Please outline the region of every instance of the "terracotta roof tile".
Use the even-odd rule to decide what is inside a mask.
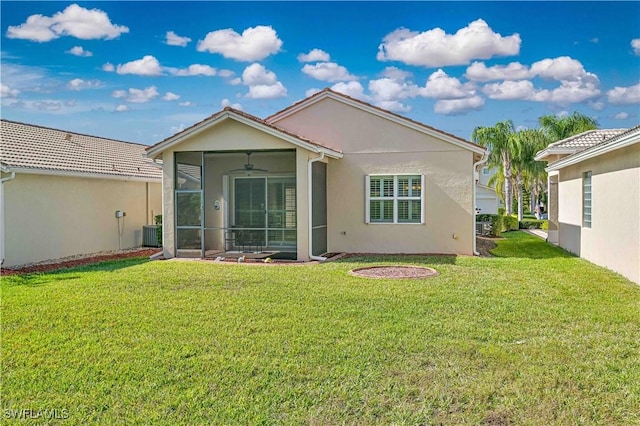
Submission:
[[[153,180],[160,180],[162,176],[161,170],[152,164],[152,160],[144,157],[146,146],[127,142],[76,133],[1,119],[0,124],[0,160],[7,168],[18,168],[58,172],[97,174],[107,177],[132,177]]]

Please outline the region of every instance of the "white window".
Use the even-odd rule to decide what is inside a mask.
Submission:
[[[592,172],[588,171],[583,173],[583,226],[591,229],[591,223],[592,213],[591,209],[592,203],[592,191],[591,184]]]
[[[424,182],[424,176],[420,175],[372,175],[366,177],[366,223],[424,223],[424,198],[423,194]]]

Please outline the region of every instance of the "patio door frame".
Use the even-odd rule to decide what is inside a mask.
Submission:
[[[282,174],[267,174],[239,176],[225,176],[225,194],[224,198],[230,202],[224,204],[229,208],[225,215],[225,229],[232,229],[238,225],[236,222],[236,212],[237,208],[236,197],[236,180],[259,179],[265,180],[263,188],[264,194],[264,228],[239,228],[250,230],[260,230],[264,231],[264,248],[268,250],[269,244],[269,231],[274,232],[286,230],[297,232],[298,224],[297,212],[298,198],[296,182],[297,178],[295,173],[286,173]],[[296,189],[295,206],[293,210],[296,215],[294,228],[274,228],[269,226],[269,179],[286,179],[290,181]],[[284,248],[289,248],[297,250],[297,238],[293,246],[281,246]]]

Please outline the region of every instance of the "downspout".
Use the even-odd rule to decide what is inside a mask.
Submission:
[[[312,196],[312,163],[323,160],[325,155],[324,152],[321,152],[319,157],[312,158],[308,160],[308,248],[309,258],[313,260],[320,261],[325,261],[327,258],[320,256],[314,256],[312,252],[313,243],[312,236],[313,229],[312,224],[313,201]]]
[[[473,163],[473,173],[472,171],[473,179],[473,192],[472,190],[473,216],[472,214],[473,219],[472,223],[473,229],[472,235],[473,237],[473,241],[472,245],[473,253],[476,257],[480,255],[476,248],[476,213],[476,199],[477,195],[476,192],[477,190],[476,173],[480,173],[477,171],[477,167],[487,162],[488,158],[487,152],[485,152],[482,158],[477,162]]]
[[[5,206],[4,199],[4,189],[0,190],[2,198],[0,205],[3,210],[1,213],[0,233],[1,237],[0,243],[1,245],[0,250],[1,254],[0,265],[4,264],[5,256],[5,235],[4,228],[5,214],[4,210]],[[13,172],[9,172],[9,176],[4,178],[0,178],[0,186],[10,181],[15,179],[15,172],[11,171]]]

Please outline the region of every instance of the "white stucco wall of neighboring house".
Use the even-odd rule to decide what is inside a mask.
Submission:
[[[616,150],[560,169],[559,198],[558,214],[559,220],[559,245],[564,248],[594,263],[616,271],[635,282],[640,284],[640,143]],[[585,171],[592,171],[592,224],[590,228],[583,226],[582,176]]]
[[[328,164],[328,251],[333,252],[424,253],[472,254],[474,233],[472,192],[476,181],[473,169],[474,154],[468,149],[366,111],[328,97],[284,117],[277,118],[276,125],[329,147],[343,152],[344,158],[337,160],[330,160]],[[365,176],[381,174],[420,174],[425,176],[425,224],[369,224],[365,223],[366,205]]]
[[[4,267],[14,266],[75,255],[129,248],[142,245],[142,225],[153,224],[153,215],[162,213],[161,183],[61,176],[16,173],[15,179],[2,185],[4,194],[4,238],[5,258]],[[126,215],[120,222],[120,232],[115,214],[116,210],[126,211]]]

